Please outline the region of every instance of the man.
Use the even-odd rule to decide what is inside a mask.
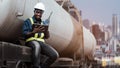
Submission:
[[[44,30],[46,29],[40,25],[43,25],[47,23],[41,20],[41,19],[43,12],[44,14],[45,8],[44,4],[40,2],[41,3],[37,3],[34,7],[34,15],[33,17],[28,19],[24,21],[23,28],[23,34],[26,40],[26,45],[32,48],[32,56],[33,68],[41,68],[39,67],[44,68],[49,68],[50,65],[58,58],[58,54],[57,51],[47,44],[45,43],[44,39],[50,38],[49,37],[49,32],[48,30]],[[40,54],[46,55],[48,58],[44,63],[45,64],[41,64],[40,66]],[[40,24],[39,26],[35,26],[35,24]],[[34,24],[34,28],[33,26]]]

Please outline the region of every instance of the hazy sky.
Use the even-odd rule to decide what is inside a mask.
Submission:
[[[120,0],[71,0],[79,10],[82,10],[82,19],[89,19],[89,20],[103,23],[107,25],[110,24],[111,26],[112,22],[112,14],[117,14],[119,19],[120,19]]]

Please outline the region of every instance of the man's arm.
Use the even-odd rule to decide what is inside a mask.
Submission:
[[[25,38],[29,38],[29,37],[33,36],[34,33],[32,31],[31,33],[32,29],[30,29],[31,25],[30,21],[28,20],[30,19],[28,19],[24,21],[22,31]]]

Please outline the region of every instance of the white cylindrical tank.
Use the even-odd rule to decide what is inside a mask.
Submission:
[[[4,36],[8,36],[6,35],[7,33],[4,33],[8,31],[9,32],[8,29],[10,30],[10,27],[7,25],[10,25],[12,23],[10,19],[13,17],[10,18],[10,17],[12,10],[11,10],[13,6],[12,5],[10,0],[1,0],[0,3],[0,40],[1,38],[4,39],[3,36],[6,37]],[[12,7],[11,8],[11,6],[12,6]],[[10,11],[11,11],[11,12],[10,13]],[[11,33],[8,33],[9,34]]]
[[[84,53],[87,58],[91,60],[95,59],[94,58],[94,54],[96,45],[96,41],[94,36],[93,35],[89,30],[84,27],[83,28],[83,32],[84,38],[83,36],[84,43],[84,47],[83,45],[84,51]],[[82,51],[83,53],[82,49],[83,48],[79,48],[77,52],[77,55],[82,55],[83,54]]]
[[[81,40],[82,32],[83,32],[84,45],[85,55],[87,55],[87,57],[94,54],[94,50],[96,43],[94,42],[96,42],[92,34],[92,33],[85,28],[81,29],[82,27],[80,23],[71,17],[71,15],[67,12],[60,6],[54,1],[56,0],[40,0],[42,2],[45,4],[46,9],[45,13],[44,13],[42,18],[43,20],[47,19],[50,13],[53,12],[53,13],[50,19],[49,32],[50,30],[50,37],[46,42],[56,49],[59,52],[60,56],[72,57],[74,54],[75,53],[79,54],[76,56],[79,56],[83,53],[80,53],[81,47],[82,46],[81,44],[83,40]],[[11,39],[15,40],[20,36],[23,22],[24,20],[33,16],[33,12],[34,8],[33,8],[34,6],[39,0],[21,0],[12,0],[14,1],[8,0],[0,0],[0,15],[1,13],[0,20],[0,41],[12,41]],[[25,6],[21,6],[17,4],[16,5],[17,1],[21,1],[19,2]],[[17,17],[16,12],[19,16],[19,14],[23,14],[23,16],[19,17]],[[6,10],[5,8],[6,5]],[[21,10],[18,9],[20,8]]]
[[[45,14],[44,13],[45,17],[43,17],[43,19],[48,18],[45,16],[49,16],[50,12],[53,12],[53,15],[51,16],[50,23],[50,31],[51,35],[50,39],[47,40],[47,42],[57,49],[58,52],[63,56],[71,56],[76,52],[78,51],[78,56],[82,55],[81,54],[79,49],[81,49],[81,44],[79,43],[82,43],[81,38],[81,34],[82,32],[80,22],[77,21],[71,18],[71,16],[60,6],[53,0],[42,0],[40,1],[44,2],[45,6],[47,6],[46,9],[47,10]],[[92,59],[94,54],[96,43],[96,41],[93,35],[90,31],[83,27],[84,48],[85,52],[84,50],[86,56],[90,59]]]
[[[9,0],[0,0],[0,41],[11,41],[16,40],[16,39],[21,33],[20,34],[21,30],[21,26],[23,26],[21,24],[23,23],[20,23],[20,19],[19,21],[16,16],[17,10],[17,2],[16,4],[17,0],[11,0],[13,1]]]

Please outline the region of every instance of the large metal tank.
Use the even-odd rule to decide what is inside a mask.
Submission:
[[[53,0],[39,0],[41,1],[45,4],[46,8],[46,10],[44,14],[43,15],[43,20],[47,19],[50,13],[53,12],[53,13],[50,19],[49,32],[50,30],[50,38],[46,40],[46,42],[56,49],[59,52],[60,56],[72,57],[76,52],[77,56],[79,56],[83,53],[80,52],[82,48],[80,47],[82,46],[81,43],[84,42],[84,51],[86,56],[89,56],[94,54],[94,49],[96,45],[96,42],[92,34],[85,28],[84,27],[82,32],[82,25],[77,21],[67,12],[59,5]],[[0,41],[13,41],[17,39],[21,34],[21,29],[23,22],[26,18],[32,17],[33,13],[33,8],[36,3],[40,1],[38,0],[5,0],[0,0],[0,10],[1,8],[0,15]],[[82,39],[81,35],[82,36],[83,36],[83,41]],[[89,58],[93,58],[93,55],[92,57]],[[83,32],[83,35],[82,34]]]
[[[0,0],[0,10],[1,8],[0,13],[0,41],[11,41],[16,40],[17,37],[21,34],[21,30],[22,24],[21,20],[17,19],[17,16],[22,15],[24,10],[25,2],[25,0],[21,1],[22,0],[11,0],[13,1],[9,0]]]

